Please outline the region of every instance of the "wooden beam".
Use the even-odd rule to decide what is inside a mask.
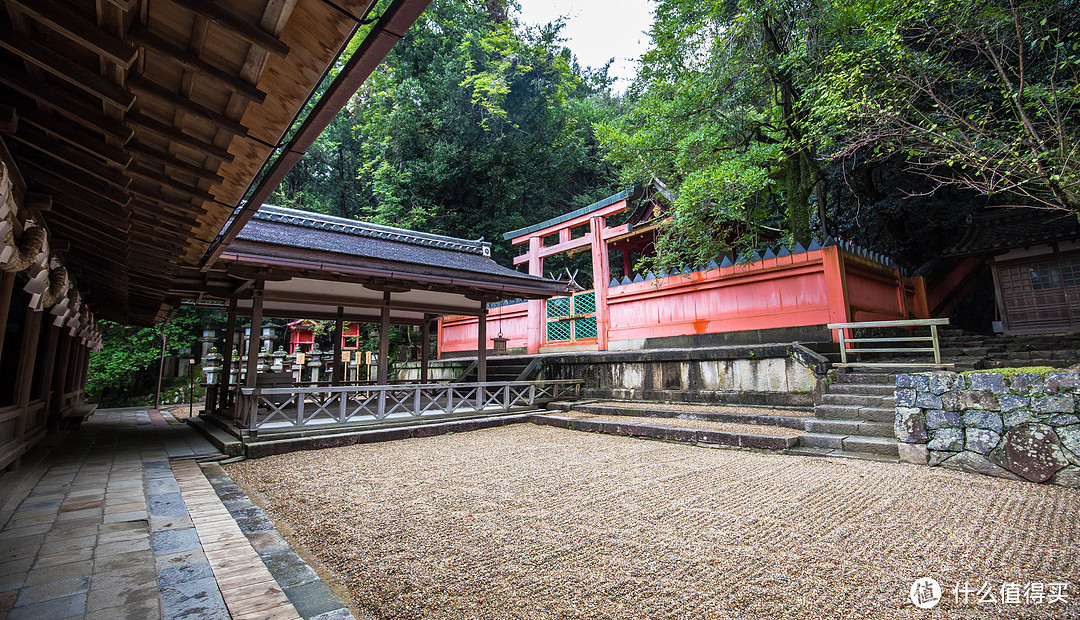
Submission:
[[[26,207],[32,211],[43,212],[52,211],[53,201],[51,196],[47,194],[31,192],[27,192],[24,196],[23,202]]]
[[[133,135],[133,131],[120,123],[103,115],[98,108],[84,102],[61,89],[32,79],[23,71],[8,63],[0,63],[0,83],[14,90],[76,123],[88,129],[101,132],[107,137],[114,139],[123,144]]]
[[[6,105],[0,105],[0,132],[5,133],[15,133],[18,128],[19,118],[15,107]]]
[[[135,100],[134,95],[103,77],[73,62],[69,59],[10,27],[0,25],[0,46],[57,77],[114,105],[125,111],[130,109]]]
[[[247,136],[248,130],[243,124],[220,113],[195,102],[140,75],[136,75],[129,78],[128,85],[133,89],[176,106],[195,116],[203,119],[218,128],[240,136]]]
[[[174,60],[178,64],[189,70],[211,79],[221,84],[240,95],[259,104],[264,103],[267,94],[240,78],[214,65],[182,47],[178,46],[151,32],[146,27],[134,26],[129,31],[128,36],[137,43],[143,47]]]
[[[219,159],[225,162],[232,162],[235,158],[228,150],[218,147],[212,143],[183,133],[167,124],[138,112],[133,112],[127,115],[125,119],[128,124],[149,131],[178,144],[194,150],[199,153]]]
[[[288,45],[256,25],[233,13],[217,3],[198,0],[171,0],[176,4],[184,8],[218,26],[230,31],[244,40],[269,52],[284,59],[289,53],[290,49]]]
[[[148,145],[133,141],[128,148],[140,158],[184,173],[215,184],[220,184],[224,183],[224,178],[213,171],[180,159],[169,153],[160,151]]]
[[[81,171],[111,185],[120,191],[125,191],[131,182],[129,178],[78,150],[44,136],[28,135],[24,132],[11,136],[17,141],[33,149],[43,155]],[[22,156],[27,154],[21,151]]]
[[[38,129],[52,137],[58,139],[91,155],[99,157],[120,168],[125,168],[131,161],[131,155],[123,150],[110,145],[97,134],[86,130],[80,126],[61,117],[51,116],[36,110],[27,109],[22,111],[21,116],[25,123]]]
[[[68,167],[61,171],[56,170],[55,160],[36,154],[32,156],[30,152],[23,152],[21,159],[33,168],[25,168],[24,173],[38,182],[51,187],[80,188],[117,204],[126,206],[132,198],[128,193],[115,189],[110,185],[92,176],[72,167]],[[80,190],[72,189],[72,193],[78,194]]]
[[[126,69],[130,67],[137,55],[137,49],[81,17],[69,6],[63,5],[53,0],[7,0],[8,4],[18,5],[24,13],[93,51],[110,61]]]
[[[200,189],[196,186],[190,185],[169,177],[164,174],[143,167],[138,165],[131,165],[127,171],[129,175],[139,178],[149,182],[159,184],[172,190],[199,200],[210,201],[214,200],[214,195]],[[131,188],[132,193],[139,193],[138,188]]]

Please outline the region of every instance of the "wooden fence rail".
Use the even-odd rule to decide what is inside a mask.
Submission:
[[[942,364],[938,327],[949,323],[949,318],[922,319],[837,323],[827,324],[828,329],[837,330],[841,361],[836,367],[925,367],[930,366],[940,368],[952,366],[952,364]],[[898,354],[933,353],[933,364],[918,362],[879,362],[863,361],[849,362],[847,357],[866,353],[883,353]],[[923,336],[865,337],[848,337],[848,330],[872,328],[912,329],[929,326],[931,335]],[[848,346],[852,344],[881,344],[902,342],[911,343],[930,343],[925,347],[880,347]]]
[[[579,397],[582,380],[553,380],[473,383],[412,384],[253,388],[238,387],[236,418],[237,425],[250,431],[262,428],[297,428],[315,425],[320,426],[397,418],[404,419],[458,413],[497,413],[530,408],[547,401]]]

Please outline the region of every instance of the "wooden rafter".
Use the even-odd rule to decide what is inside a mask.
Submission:
[[[130,109],[135,99],[134,95],[100,75],[92,72],[66,58],[61,54],[35,41],[30,37],[6,26],[0,26],[0,46],[17,55],[24,60],[81,89],[125,110]]]
[[[256,87],[203,59],[197,55],[174,44],[140,26],[135,26],[128,32],[132,39],[142,46],[166,57],[187,69],[213,80],[235,92],[259,104],[264,102],[267,95]]]
[[[289,46],[257,25],[246,20],[216,3],[197,0],[171,0],[176,4],[218,26],[230,31],[246,41],[282,58],[286,57],[290,50]]]
[[[40,22],[61,33],[112,62],[128,69],[134,61],[137,53],[135,47],[101,29],[95,24],[86,20],[55,0],[7,0],[9,4],[17,5],[22,11]]]
[[[241,123],[158,84],[140,75],[129,78],[128,84],[132,89],[173,105],[185,111],[210,123],[218,128],[240,136],[248,135],[248,129]]]

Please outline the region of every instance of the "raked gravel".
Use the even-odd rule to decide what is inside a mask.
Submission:
[[[555,413],[554,415],[576,419],[602,421],[645,424],[670,428],[681,428],[720,431],[734,433],[750,433],[777,436],[798,436],[804,434],[803,430],[774,426],[755,425],[736,423],[716,422],[705,420],[618,415],[601,415],[570,411]]]
[[[1080,615],[1080,491],[910,465],[721,450],[518,424],[498,429],[289,454],[230,464],[226,468],[292,540],[319,561],[327,576],[345,586],[359,615],[376,618],[486,619],[625,618],[1060,618]],[[1070,582],[1068,605],[956,605],[950,591],[959,580],[998,587],[1005,582]],[[936,578],[947,592],[940,605],[929,613],[918,610],[906,599],[913,580],[925,576]]]

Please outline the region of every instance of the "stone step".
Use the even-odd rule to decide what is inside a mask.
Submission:
[[[843,439],[843,450],[847,452],[851,452],[877,454],[895,458],[899,457],[897,442],[896,438],[852,436]]]
[[[868,407],[845,405],[818,405],[815,409],[815,417],[822,419],[835,419],[891,423],[895,420],[895,408]]]
[[[846,458],[894,463],[899,462],[898,457],[891,457],[879,454],[856,452],[851,452],[840,449],[836,449],[821,447],[799,446],[788,451],[787,454],[801,456],[824,457]]]
[[[828,394],[844,394],[874,396],[886,396],[891,398],[894,394],[895,389],[894,385],[881,384],[835,383],[828,387]]]
[[[798,436],[786,436],[713,430],[682,428],[634,422],[618,422],[598,420],[584,420],[549,414],[538,414],[531,417],[533,423],[584,432],[596,432],[615,435],[656,439],[685,443],[748,448],[775,451],[785,451],[796,446],[798,442]]]
[[[257,458],[301,450],[311,450],[367,443],[383,442],[411,438],[428,437],[496,427],[514,423],[529,422],[534,411],[490,416],[476,416],[458,419],[443,420],[425,423],[358,430],[338,428],[341,432],[327,434],[290,436],[282,437],[278,434],[267,432],[245,440],[245,455],[249,458]]]
[[[809,447],[835,449],[843,449],[843,440],[846,435],[842,435],[827,433],[815,433],[807,432],[799,437],[799,447]]]
[[[819,433],[839,435],[855,435],[871,437],[894,437],[894,425],[886,422],[874,422],[859,420],[835,420],[815,418],[807,421],[806,427],[807,433]]]
[[[837,383],[850,384],[861,384],[884,385],[895,386],[896,372],[891,371],[889,372],[846,372],[837,374]]]
[[[629,421],[639,421],[643,419],[655,420],[649,423],[661,424],[663,419],[677,418],[767,426],[776,426],[804,430],[807,421],[814,418],[806,415],[780,415],[773,413],[758,413],[749,408],[739,412],[713,412],[686,410],[666,409],[660,403],[647,409],[585,403],[549,403],[549,409],[570,410],[599,415],[613,415],[626,416]]]
[[[821,404],[826,405],[844,405],[885,408],[894,406],[894,394],[882,395],[850,394],[830,392],[823,394]]]
[[[194,416],[187,419],[187,424],[194,428],[216,448],[225,455],[230,456],[242,456],[244,452],[242,443],[238,438],[226,431],[218,425],[200,416]]]

